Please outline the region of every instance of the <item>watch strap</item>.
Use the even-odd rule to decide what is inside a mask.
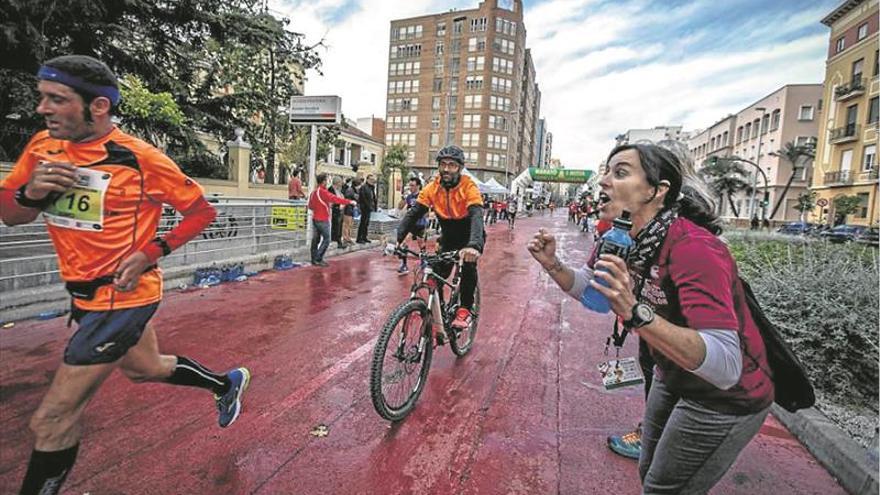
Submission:
[[[16,191],[14,196],[17,203],[22,206],[28,208],[35,208],[42,209],[53,203],[53,195],[50,194],[43,198],[38,200],[30,199],[26,194],[27,183],[18,188]]]

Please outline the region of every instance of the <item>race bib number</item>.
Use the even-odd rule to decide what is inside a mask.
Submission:
[[[86,169],[77,169],[77,183],[70,189],[62,194],[57,200],[44,210],[44,215],[48,223],[58,227],[91,231],[103,231],[103,224],[104,198],[112,176],[109,172]]]

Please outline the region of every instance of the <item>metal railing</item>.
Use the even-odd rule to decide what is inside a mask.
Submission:
[[[284,230],[273,228],[272,211],[275,206],[290,206],[305,209],[305,201],[298,201],[261,198],[224,198],[208,198],[218,211],[216,219],[199,236],[161,260],[162,267],[172,267],[203,264],[207,265],[227,259],[293,249],[305,245],[306,230]],[[31,224],[12,227],[0,227],[0,292],[41,286],[60,282],[57,258],[44,224],[35,222]],[[167,232],[180,222],[182,216],[167,206],[159,222],[158,233]]]
[[[849,84],[844,84],[835,88],[835,99],[839,101],[843,100],[863,94],[865,90],[862,76],[857,76],[852,79]]]
[[[824,180],[824,185],[837,184],[851,184],[853,181],[853,174],[848,170],[843,171],[839,171],[829,172],[825,173]]]
[[[851,141],[856,139],[860,131],[860,127],[858,124],[850,123],[844,126],[832,129],[830,132],[830,141],[834,143],[839,143]]]

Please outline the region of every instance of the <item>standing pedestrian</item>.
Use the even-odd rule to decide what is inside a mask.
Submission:
[[[341,236],[342,226],[342,214],[340,204],[333,203],[331,210],[331,242],[337,242],[337,247],[341,249],[344,247]],[[332,184],[328,191],[335,196],[345,197],[342,188],[342,178],[336,175],[332,180]]]
[[[421,179],[417,177],[412,177],[409,181],[409,193],[399,202],[398,209],[403,210],[405,207],[407,212],[416,206],[417,200],[422,187]],[[427,225],[427,214],[417,219],[409,234],[415,239],[420,250],[420,252],[424,252],[426,246],[425,233]],[[407,260],[405,256],[401,258],[401,264],[397,272],[401,275],[408,273]]]
[[[329,265],[323,259],[330,242],[331,230],[330,223],[331,217],[330,204],[351,204],[352,202],[329,192],[326,187],[327,173],[319,173],[316,178],[316,186],[314,191],[310,194],[307,207],[313,211],[313,235],[310,247],[311,265],[325,267]]]
[[[222,374],[211,370],[189,357],[160,354],[155,328],[148,324],[162,300],[162,275],[156,261],[191,240],[213,221],[217,212],[205,199],[202,187],[184,174],[170,158],[151,145],[119,130],[111,119],[121,103],[116,75],[102,62],[86,55],[68,55],[47,60],[37,74],[40,101],[35,111],[44,117],[48,130],[37,133],[27,145],[8,176],[0,184],[0,217],[7,226],[31,223],[42,213],[57,254],[61,276],[72,297],[71,318],[78,327],[69,339],[60,365],[29,426],[37,437],[20,492],[24,494],[58,494],[77,457],[82,429],[81,420],[84,410],[104,381],[118,368],[133,382],[156,382],[204,388],[214,393],[221,428],[229,426],[240,416],[242,395],[248,386],[251,373],[242,366]],[[183,215],[183,221],[162,236],[156,237],[164,203],[172,206]],[[180,414],[199,414],[188,410]]]
[[[347,179],[343,189],[343,197],[351,201],[351,203],[344,206],[343,210],[342,225],[342,230],[341,235],[343,243],[343,248],[348,247],[354,244],[351,234],[354,217],[354,207],[352,203],[355,203],[357,198],[357,193],[355,189],[355,184],[358,183],[360,179]]]
[[[294,169],[291,177],[288,184],[288,195],[289,199],[294,200],[305,199],[305,193],[303,190],[303,186],[302,182],[300,178],[300,169]]]
[[[374,174],[368,174],[365,181],[360,188],[358,198],[358,205],[361,214],[356,243],[360,244],[369,243],[368,234],[371,213],[377,210],[376,192],[374,188],[376,180]]]
[[[750,222],[750,230],[756,231],[759,230],[759,226],[760,222],[758,217],[757,214],[754,214]]]

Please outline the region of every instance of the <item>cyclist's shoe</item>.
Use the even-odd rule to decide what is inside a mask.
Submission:
[[[612,435],[607,438],[607,442],[610,449],[617,454],[628,458],[639,459],[641,451],[641,424],[634,431],[621,435]]]
[[[247,368],[241,367],[232,370],[226,374],[231,383],[229,390],[222,396],[215,395],[215,400],[217,405],[219,416],[219,426],[225,428],[232,424],[238,417],[241,411],[241,397],[249,385],[250,377],[250,373]]]
[[[406,264],[402,263],[396,272],[400,275],[404,275],[410,272]]]
[[[437,346],[441,346],[446,344],[448,337],[445,330],[441,329],[439,329],[436,333],[435,337],[436,343]]]
[[[462,331],[466,329],[471,325],[473,318],[471,312],[466,308],[459,308],[456,312],[455,318],[451,324],[452,328],[459,331]]]

